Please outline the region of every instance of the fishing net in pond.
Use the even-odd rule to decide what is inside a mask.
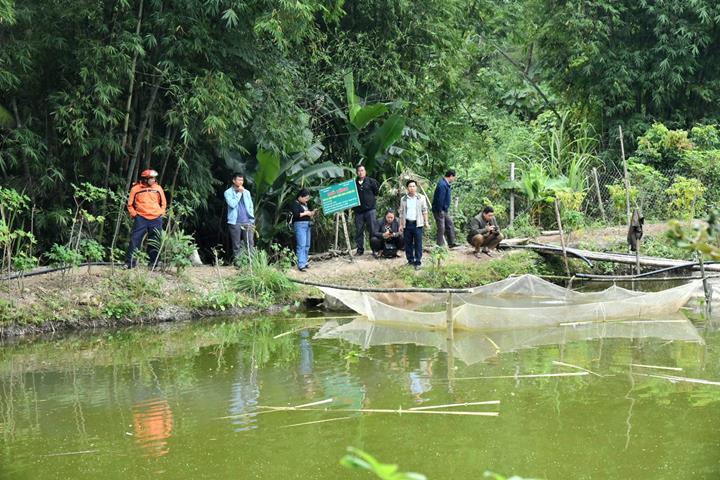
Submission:
[[[464,293],[428,293],[424,292],[378,293],[323,287],[319,287],[325,294],[335,298],[352,310],[374,322],[435,328],[447,328],[448,316],[448,301],[452,300],[452,320],[455,330],[488,330],[526,328],[573,323],[592,322],[639,317],[649,317],[677,312],[701,286],[701,280],[657,292],[640,292],[628,290],[614,285],[600,292],[583,293],[564,288],[532,275],[522,275],[471,289]]]
[[[680,313],[673,313],[650,319],[622,320],[545,327],[479,332],[466,331],[455,334],[453,340],[448,340],[446,332],[417,328],[400,327],[373,322],[361,317],[342,324],[335,321],[329,321],[323,325],[314,337],[316,339],[329,339],[346,341],[365,349],[375,346],[386,345],[411,344],[434,347],[450,354],[469,365],[494,357],[499,353],[513,351],[545,345],[564,345],[571,342],[611,338],[638,339],[647,338],[655,338],[668,341],[681,341],[699,343],[705,343],[692,323]]]

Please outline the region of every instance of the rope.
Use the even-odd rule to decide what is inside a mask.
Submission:
[[[341,286],[303,280],[294,279],[290,278],[289,280],[295,283],[318,287],[330,288],[339,290],[343,290],[378,293],[472,293],[472,289],[453,289],[449,288],[445,289],[423,288],[371,288],[361,287]]]

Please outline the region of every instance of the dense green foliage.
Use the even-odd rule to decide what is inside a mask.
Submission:
[[[28,197],[16,231],[34,235],[41,253],[55,243],[79,248],[81,238],[93,238],[103,245],[124,245],[129,221],[122,204],[130,183],[141,169],[155,167],[172,203],[180,200],[189,211],[179,221],[205,250],[224,241],[222,192],[232,170],[244,170],[257,207],[258,231],[264,243],[289,240],[284,212],[300,186],[315,188],[336,178],[352,176],[352,165],[364,161],[371,175],[383,181],[411,171],[431,183],[450,165],[458,170],[459,217],[472,216],[486,199],[498,205],[507,197],[509,161],[518,163],[518,188],[531,208],[533,225],[553,222],[544,200],[562,191],[560,202],[570,210],[588,196],[587,169],[618,160],[617,124],[626,127],[628,152],[669,179],[674,168],[687,179],[700,178],[700,172],[720,168],[717,101],[720,92],[719,41],[720,7],[710,0],[661,2],[511,1],[306,0],[295,2],[248,2],[241,0],[121,0],[110,2],[46,0],[0,1],[0,172],[3,184]],[[687,196],[699,191],[691,185],[671,193],[690,214],[700,206]],[[333,225],[325,219],[318,221],[317,245],[326,247]],[[32,257],[33,249],[14,238],[16,250]],[[704,195],[709,202],[720,197],[713,184]],[[118,220],[121,225],[119,242],[112,242]],[[78,188],[95,197],[78,197]],[[385,201],[393,203],[397,190]]]

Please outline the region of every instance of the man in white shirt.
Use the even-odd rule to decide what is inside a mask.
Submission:
[[[409,265],[412,265],[417,271],[421,268],[423,230],[426,225],[429,229],[428,216],[428,205],[426,197],[424,195],[417,193],[417,184],[415,180],[406,181],[407,195],[402,197],[399,211],[400,219],[400,232],[404,235],[406,257]]]

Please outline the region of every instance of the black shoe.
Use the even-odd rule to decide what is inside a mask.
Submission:
[[[306,272],[307,270],[307,266],[303,266],[305,267],[298,267],[298,271],[302,272]]]
[[[417,264],[415,264],[414,267],[415,270],[417,271],[421,269],[421,265]]]
[[[357,250],[356,251],[355,256],[360,256],[364,255],[364,250],[359,249]]]
[[[456,243],[453,243],[448,246],[449,249],[453,249],[459,247],[460,247],[460,245]]]
[[[372,255],[375,259],[379,259],[380,257],[380,256],[379,252],[373,252]]]

